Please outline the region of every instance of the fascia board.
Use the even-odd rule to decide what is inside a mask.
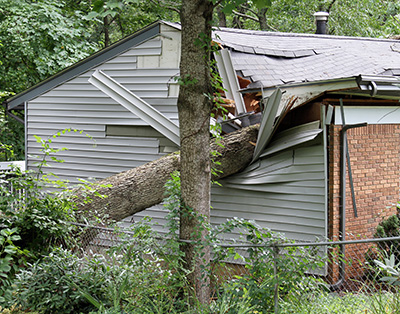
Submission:
[[[121,105],[144,121],[179,146],[180,144],[179,131],[179,127],[159,111],[139,97],[127,89],[122,85],[101,71],[96,70],[89,79],[89,82]]]
[[[106,48],[67,68],[27,90],[22,92],[11,98],[7,102],[7,106],[8,110],[11,110],[19,105],[36,97],[69,80],[97,66],[102,63],[135,46],[160,34],[160,22],[155,22],[147,27],[120,41],[107,48]]]

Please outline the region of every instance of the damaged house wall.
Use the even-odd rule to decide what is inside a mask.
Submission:
[[[336,98],[348,95],[364,96],[345,110],[348,123],[356,123],[350,117],[378,117],[383,103],[376,105],[370,103],[372,97],[378,96],[383,91],[398,101],[386,102],[387,107],[397,106],[400,93],[399,80],[394,76],[400,68],[398,42],[384,39],[357,38],[302,34],[288,34],[223,28],[214,31],[215,39],[225,50],[226,66],[231,66],[229,79],[238,80],[240,91],[235,91],[236,96],[243,96],[242,111],[263,110],[270,113],[269,132],[264,138],[269,143],[260,143],[253,163],[243,172],[222,181],[223,187],[214,187],[212,193],[213,207],[212,222],[216,224],[235,216],[255,220],[261,225],[282,232],[293,239],[314,241],[317,237],[334,236],[338,233],[337,183],[337,133],[342,122],[335,121],[330,128],[325,127],[326,105],[338,106],[337,102],[323,101],[328,92]],[[168,137],[152,125],[160,122],[147,122],[122,105],[106,93],[88,81],[96,70],[102,71],[107,82],[115,81],[139,98],[139,105],[144,112],[149,105],[158,114],[178,125],[177,107],[178,85],[174,79],[179,73],[180,25],[165,22],[158,22],[65,71],[8,101],[9,108],[26,103],[27,161],[29,170],[35,167],[33,155],[40,155],[40,145],[32,135],[37,134],[44,139],[65,128],[77,128],[92,136],[97,146],[93,148],[93,141],[84,135],[69,132],[52,142],[53,148],[66,147],[70,150],[58,153],[65,163],[53,164],[51,169],[44,168],[76,184],[76,177],[89,178],[103,178],[143,164],[177,149],[177,138]],[[380,115],[381,121],[368,121],[368,128],[348,130],[350,153],[364,154],[374,140],[378,141],[364,166],[359,158],[353,166],[356,187],[360,188],[363,183],[379,185],[379,190],[365,187],[356,193],[356,199],[360,199],[359,219],[346,223],[352,232],[369,234],[380,219],[376,213],[395,203],[398,196],[398,177],[398,169],[391,169],[394,163],[383,160],[395,160],[395,147],[383,148],[383,143],[395,141],[400,117],[388,122],[387,117],[394,116],[389,109]],[[162,226],[166,212],[158,205],[133,217],[137,220],[148,214]],[[261,95],[265,98],[273,94],[278,88],[284,92],[277,109],[258,102]],[[374,155],[378,148],[390,152],[380,159]],[[351,219],[351,197],[347,197],[347,218]],[[232,100],[230,109],[233,114],[236,108]],[[383,204],[372,204],[368,197]],[[373,173],[380,173],[384,178],[374,177]],[[375,77],[361,77],[361,72]],[[361,108],[365,99],[369,106]],[[377,77],[383,74],[392,76]],[[336,109],[335,119],[339,116]]]

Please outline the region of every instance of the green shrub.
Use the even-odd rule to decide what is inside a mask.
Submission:
[[[379,224],[376,229],[376,234],[375,232],[374,237],[379,238],[383,238],[396,237],[400,235],[400,221],[398,215],[392,215],[387,218],[382,220]],[[399,260],[400,250],[400,241],[388,240],[390,241],[379,242],[379,248],[384,252],[390,254],[394,253]]]
[[[23,264],[24,260],[22,259],[27,255],[27,251],[22,251],[19,247],[15,245],[15,241],[20,240],[20,236],[17,233],[17,228],[11,229],[5,228],[0,230],[0,304],[5,305],[11,300],[12,296],[12,279],[16,272],[17,273],[19,269],[19,265]]]
[[[101,265],[104,261],[104,257],[95,255],[89,264],[85,259],[79,257],[64,249],[56,248],[47,256],[31,265],[16,275],[16,279],[14,283],[16,287],[15,296],[15,302],[20,305],[25,309],[33,309],[42,313],[80,313],[81,311],[93,309],[93,307],[82,295],[80,289],[86,291],[90,291],[99,297],[104,299],[104,278],[102,278],[103,272],[99,272],[97,265]]]
[[[17,245],[24,249],[31,251],[32,255],[39,256],[48,252],[52,244],[62,240],[65,244],[66,236],[71,230],[71,225],[64,222],[73,219],[73,211],[74,207],[70,198],[65,194],[46,192],[41,182],[33,172],[22,172],[17,168],[13,168],[6,172],[0,172],[0,182],[5,183],[0,185],[0,224],[7,228],[16,228],[17,232],[21,239],[17,241]]]
[[[101,255],[88,255],[81,257],[59,248],[53,250],[50,254],[19,273],[16,282],[16,297],[15,302],[25,308],[30,308],[43,313],[87,313],[91,311],[99,311],[99,313],[109,313],[125,311],[127,313],[146,313],[145,308],[150,313],[161,313],[175,311],[179,314],[186,306],[186,302],[183,298],[185,294],[184,289],[185,281],[179,269],[175,268],[176,264],[174,255],[159,244],[149,226],[136,224],[129,235],[120,239],[121,244],[108,250]]]
[[[70,236],[73,226],[66,222],[74,220],[74,203],[70,195],[66,192],[49,193],[48,189],[50,185],[57,185],[64,188],[64,183],[57,180],[52,181],[43,173],[42,168],[47,164],[46,159],[50,154],[58,151],[50,147],[51,139],[44,141],[39,138],[36,139],[42,144],[43,158],[38,164],[37,171],[22,171],[17,167],[12,167],[0,173],[0,227],[4,230],[12,230],[12,236],[6,241],[11,241],[16,250],[10,255],[10,242],[7,251],[1,251],[4,242],[0,243],[0,306],[8,306],[12,305],[11,290],[12,283],[15,273],[28,261],[32,262],[50,252],[53,246],[62,244],[64,247],[75,244]],[[56,133],[52,138],[59,136],[68,131],[68,129]],[[62,162],[52,155],[51,159],[56,162]],[[12,152],[7,145],[8,155],[13,156]],[[0,144],[0,149],[6,146]]]
[[[38,312],[28,311],[22,310],[22,307],[20,306],[13,305],[9,308],[2,308],[0,305],[0,314],[39,314]]]
[[[382,277],[376,266],[375,259],[383,262],[386,257],[393,255],[395,259],[396,263],[400,262],[400,240],[387,240],[379,242],[374,246],[370,247],[365,254],[366,264],[366,270],[365,274],[369,278],[373,280],[378,280]],[[376,228],[376,231],[374,235],[375,238],[385,238],[396,237],[400,236],[400,223],[399,214],[396,214],[383,219]]]
[[[280,248],[279,244],[291,243],[280,234],[261,227],[254,223],[240,219],[232,219],[221,225],[217,233],[225,233],[239,227],[241,234],[252,247],[247,248],[245,252],[240,253],[236,250],[220,251],[216,252],[220,259],[240,259],[245,263],[246,273],[240,276],[236,276],[223,286],[224,293],[228,292],[236,297],[237,303],[244,298],[249,299],[249,305],[264,313],[274,312],[274,300],[275,294],[280,301],[290,299],[294,300],[301,295],[316,291],[323,291],[328,288],[323,281],[307,274],[320,271],[324,266],[323,258],[318,250],[308,248],[290,247]],[[225,313],[231,314],[236,313],[234,309]]]

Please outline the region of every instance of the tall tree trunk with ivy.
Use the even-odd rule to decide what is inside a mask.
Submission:
[[[211,97],[212,93],[209,62],[210,56],[213,3],[207,0],[183,0],[181,8],[182,41],[180,71],[180,80],[181,84],[178,101],[178,109],[180,125],[181,165],[181,192],[182,200],[180,220],[180,235],[181,239],[192,241],[204,240],[207,232],[205,228],[209,220],[210,214],[210,184],[211,180],[209,119],[212,105]],[[185,255],[185,266],[190,272],[188,280],[193,285],[195,297],[202,303],[207,303],[210,296],[208,275],[206,270],[209,264],[210,256],[209,248],[200,246],[193,243],[185,243],[181,245]]]

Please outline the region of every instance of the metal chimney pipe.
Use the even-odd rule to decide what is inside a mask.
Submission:
[[[314,14],[316,25],[316,34],[326,34],[326,30],[327,22],[329,15],[329,13],[327,12],[320,12],[322,11],[314,13]]]

